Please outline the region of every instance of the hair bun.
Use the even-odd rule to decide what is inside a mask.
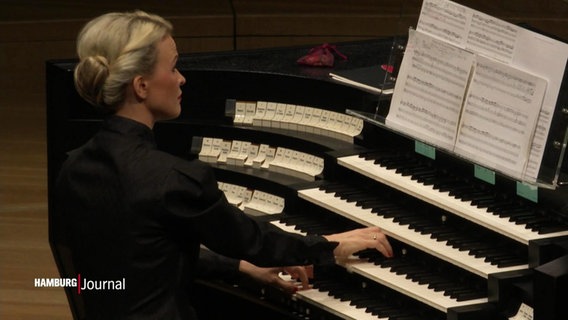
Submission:
[[[98,55],[87,57],[81,60],[76,67],[75,72],[75,84],[78,92],[85,100],[94,105],[103,107],[105,104],[103,98],[104,97],[103,92],[104,85],[110,73],[110,68],[108,60],[103,56]]]

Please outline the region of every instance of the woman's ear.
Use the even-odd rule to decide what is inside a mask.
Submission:
[[[148,93],[146,79],[142,76],[136,76],[133,80],[132,82],[133,86],[133,90],[135,95],[137,99],[141,99],[142,100],[146,98]]]

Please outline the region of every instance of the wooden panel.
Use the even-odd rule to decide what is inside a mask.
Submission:
[[[45,86],[44,64],[47,59],[75,58],[75,39],[81,27],[92,17],[105,12],[131,10],[138,8],[160,14],[169,19],[174,26],[174,35],[178,43],[179,51],[184,53],[193,52],[228,50],[233,49],[233,14],[228,0],[216,0],[204,2],[195,0],[189,1],[177,1],[168,6],[152,1],[138,1],[134,7],[130,2],[105,0],[91,3],[70,0],[44,1],[23,0],[21,1],[1,1],[0,6],[0,88],[0,103],[17,102],[23,99],[33,100],[37,106],[43,106]]]
[[[517,1],[497,0],[458,0],[456,2],[512,23],[525,23],[533,27],[546,34],[552,35],[561,39],[568,39],[568,2],[561,0],[543,0],[539,1],[523,0]]]
[[[45,77],[44,66],[46,59],[57,58],[71,58],[75,56],[75,45],[73,41],[59,41],[49,42],[37,41],[39,42],[3,43],[0,42],[0,73],[0,86],[4,89],[0,93],[0,101],[12,105],[22,104],[28,105],[31,101],[33,106],[44,107]]]
[[[345,2],[340,0],[322,1],[304,1],[298,0],[284,1],[262,1],[234,0],[234,4],[236,16],[236,28],[235,33],[237,37],[277,35],[284,36],[361,36],[371,37],[375,36],[392,35],[398,27],[399,18],[401,11],[401,1],[391,0],[373,1],[369,0]],[[420,2],[413,0],[406,1],[405,14],[418,12]]]
[[[283,37],[277,42],[286,46],[284,39],[308,37],[321,37],[325,39],[335,40],[337,36],[350,37],[381,37],[386,35],[405,34],[408,27],[415,26],[422,1],[418,0],[364,0],[347,2],[338,0],[324,1],[320,0],[307,2],[299,0],[282,1],[270,0],[234,0],[235,14],[235,32],[238,48],[268,47],[279,37]],[[568,3],[560,0],[533,1],[529,0],[516,1],[474,0],[458,0],[457,2],[512,23],[527,23],[543,32],[568,40]]]
[[[4,119],[0,128],[0,306],[0,319],[71,319],[71,314],[63,288],[35,288],[33,279],[59,277],[49,245],[47,225],[47,181],[45,127],[45,111],[37,106],[31,106],[29,101],[24,100],[25,95],[21,95],[23,102],[16,105],[3,103],[0,109],[0,119]]]
[[[151,0],[124,1],[118,0],[81,1],[73,0],[2,0],[0,5],[3,9],[0,13],[0,21],[23,21],[46,20],[54,20],[75,18],[86,19],[100,14],[104,12],[115,11],[122,11],[140,9],[166,16],[189,17],[222,16],[232,16],[230,0],[210,0],[206,1],[192,0],[176,0],[164,2]]]
[[[90,19],[101,14],[112,11],[127,11],[137,9],[143,10],[161,15],[170,20],[174,25],[176,35],[181,37],[192,36],[233,36],[233,14],[228,0],[217,0],[201,1],[197,0],[172,2],[168,5],[154,1],[137,1],[133,6],[131,2],[121,1],[103,1],[89,2],[66,0],[68,1],[43,1],[23,0],[21,1],[3,1],[0,5],[0,42],[9,41],[21,41],[74,40],[79,29]]]
[[[174,0],[166,3],[147,0],[132,1],[110,0],[88,1],[64,0],[2,0],[0,6],[0,117],[0,228],[0,319],[71,319],[63,289],[37,288],[32,287],[34,277],[58,277],[47,239],[47,179],[45,133],[45,85],[44,60],[52,58],[70,58],[74,56],[74,40],[79,29],[87,20],[103,12],[139,8],[163,15],[173,21],[179,52],[223,51],[232,49],[236,38],[236,48],[241,49],[341,42],[393,34],[397,30],[404,30],[416,20],[420,0],[408,0],[404,10],[405,21],[397,25],[400,0],[360,0],[347,2],[343,0],[287,0],[234,0],[234,14],[230,0]],[[568,39],[568,4],[561,0],[463,0],[458,2],[514,23],[526,22],[546,32]]]

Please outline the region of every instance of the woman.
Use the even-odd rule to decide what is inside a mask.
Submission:
[[[336,258],[345,257],[361,249],[375,248],[387,256],[393,255],[390,243],[377,227],[365,228],[327,236],[301,236],[284,232],[269,224],[253,220],[228,203],[218,188],[211,169],[199,161],[188,161],[156,150],[152,129],[156,121],[176,118],[180,113],[181,87],[186,81],[176,68],[178,55],[170,23],[158,16],[138,11],[130,13],[109,13],[94,19],[83,28],[78,37],[77,50],[80,60],[75,71],[75,85],[80,95],[89,102],[111,113],[99,132],[84,146],[71,152],[62,169],[57,182],[58,210],[64,214],[75,265],[82,277],[103,282],[123,279],[124,288],[100,290],[93,289],[82,292],[88,318],[177,319],[194,319],[195,315],[190,305],[187,288],[196,271],[200,245],[228,257],[245,260],[262,267],[333,264]],[[264,270],[247,264],[250,275]]]

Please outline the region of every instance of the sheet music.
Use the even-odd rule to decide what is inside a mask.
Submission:
[[[466,39],[472,15],[468,13],[468,8],[452,2],[444,0],[424,0],[416,29],[438,37],[453,44],[462,48],[465,48]]]
[[[474,51],[504,62],[509,63],[512,61],[518,40],[518,36],[521,28],[510,23],[501,20],[480,12],[471,10],[471,23],[469,27],[465,48]]]
[[[486,164],[521,180],[528,158],[529,150],[546,87],[546,80],[494,60],[477,55],[475,67],[473,72],[460,123],[454,152],[479,163]]]
[[[424,0],[422,9],[417,26],[417,29],[447,41],[459,47],[483,54],[489,57],[508,63],[512,61],[514,53],[518,40],[518,34],[522,28],[515,25],[461,5],[447,0]]]
[[[453,150],[463,100],[473,62],[474,55],[464,50],[448,44],[416,30],[410,30],[408,43],[391,102],[390,110],[386,120],[386,125],[407,133],[427,143],[450,150]]]
[[[568,44],[553,39],[448,0],[424,0],[418,23],[417,29],[438,38],[479,55],[486,56],[545,79],[548,82],[535,131],[530,144],[529,160],[525,168],[523,181],[535,182],[538,176],[553,114],[556,105],[560,87],[568,58]]]

